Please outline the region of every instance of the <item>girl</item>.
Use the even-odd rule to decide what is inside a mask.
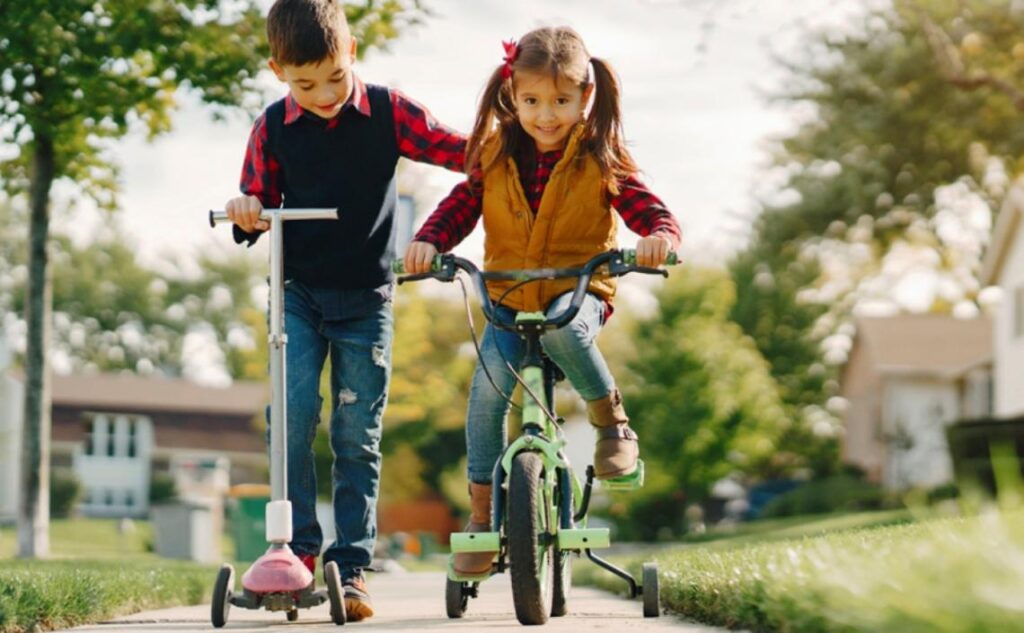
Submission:
[[[426,272],[435,254],[450,250],[470,233],[482,214],[485,232],[484,270],[572,267],[616,246],[616,210],[631,229],[643,237],[637,244],[638,264],[652,267],[661,264],[669,251],[678,248],[681,230],[670,211],[636,179],[637,168],[624,144],[620,115],[618,79],[606,61],[590,56],[580,36],[569,27],[536,29],[516,42],[504,43],[506,55],[486,85],[466,152],[467,181],[459,183],[420,229],[404,256],[406,272]],[[639,449],[619,392],[594,341],[610,311],[616,282],[605,277],[592,281],[584,305],[569,326],[548,333],[541,339],[546,353],[560,368],[587,403],[589,418],[598,435],[593,464],[598,479],[626,476],[636,471]],[[468,532],[489,531],[492,470],[505,447],[508,402],[492,388],[483,367],[484,362],[499,389],[511,394],[515,377],[506,369],[504,358],[516,368],[523,352],[518,335],[487,325],[471,389],[467,419],[468,474],[472,509]],[[517,311],[562,312],[568,303],[575,279],[534,282],[505,295],[512,282],[488,282],[490,298],[502,301],[495,316],[512,322]],[[480,574],[490,570],[492,553],[457,553],[453,565],[459,574]]]

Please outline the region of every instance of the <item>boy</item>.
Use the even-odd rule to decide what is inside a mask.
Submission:
[[[331,354],[333,409],[330,423],[336,540],[324,553],[324,562],[335,561],[341,571],[348,621],[363,620],[374,613],[361,570],[371,562],[376,536],[376,505],[379,487],[381,422],[389,382],[392,333],[392,276],[388,267],[395,254],[395,166],[400,156],[461,171],[465,138],[436,122],[426,110],[397,91],[362,83],[352,72],[358,43],[349,31],[341,0],[277,0],[266,18],[272,71],[289,86],[289,95],[268,107],[255,123],[249,141],[241,181],[243,195],[226,203],[236,242],[252,243],[270,226],[258,216],[263,207],[340,208],[339,220],[289,223],[284,230],[285,262],[285,327],[289,340],[286,363],[287,395],[288,495],[293,507],[293,550],[313,572],[323,539],[315,514],[316,490],[312,446],[321,407],[319,379],[326,357]]]

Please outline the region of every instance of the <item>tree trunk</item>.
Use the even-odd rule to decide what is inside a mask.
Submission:
[[[25,374],[25,394],[23,428],[21,499],[18,520],[18,556],[25,558],[46,557],[49,553],[49,476],[51,417],[49,354],[51,331],[52,286],[48,268],[48,253],[49,195],[55,172],[54,139],[38,132],[33,143],[33,169],[30,193],[29,271],[26,307],[27,339]]]

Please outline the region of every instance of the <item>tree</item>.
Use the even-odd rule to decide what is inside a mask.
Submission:
[[[29,197],[30,225],[28,276],[25,426],[23,468],[23,503],[19,513],[19,555],[29,557],[48,554],[47,501],[50,420],[48,354],[50,338],[50,280],[47,249],[51,188],[55,180],[68,179],[105,208],[116,207],[116,167],[104,155],[108,142],[139,126],[153,136],[170,130],[176,90],[183,88],[197,92],[205,102],[226,107],[241,105],[268,53],[257,1],[185,0],[125,0],[117,2],[94,2],[90,0],[50,0],[43,2],[6,2],[0,13],[0,130],[3,142],[16,145],[21,153],[2,164],[6,191]],[[395,0],[379,6],[370,0],[349,10],[357,37],[365,33],[368,44],[379,44],[395,35],[404,18],[421,12],[420,1]]]
[[[858,306],[887,301],[887,309],[957,311],[969,315],[978,289],[976,275],[989,219],[1007,185],[1007,172],[1016,171],[1024,145],[1024,132],[1016,125],[1017,105],[1000,90],[970,90],[936,60],[936,28],[946,29],[946,39],[958,43],[962,75],[977,79],[983,70],[994,76],[1019,77],[1021,61],[1008,53],[1019,43],[1021,15],[1008,2],[905,0],[890,8],[871,12],[842,32],[809,33],[801,57],[783,64],[791,74],[775,100],[802,105],[809,114],[795,132],[776,140],[774,166],[785,178],[775,195],[764,198],[749,244],[729,266],[740,296],[731,315],[755,341],[770,364],[792,415],[811,427],[832,412],[827,405],[836,388],[836,367],[844,361],[851,337],[851,316]],[[902,265],[915,259],[938,281],[933,295],[913,306],[894,299]],[[1024,60],[1024,43],[1016,49]],[[996,85],[978,81],[976,87]]]
[[[627,371],[615,370],[631,420],[638,432],[648,481],[643,489],[610,506],[613,515],[630,538],[654,539],[665,526],[677,533],[681,528],[684,505],[705,499],[713,482],[737,472],[753,479],[770,478],[802,466],[800,456],[782,451],[779,442],[790,426],[776,384],[765,361],[753,343],[727,315],[736,299],[734,285],[724,272],[683,267],[675,271],[659,293],[656,313],[627,327],[636,349],[626,362]]]
[[[265,264],[241,252],[225,258],[199,254],[192,263],[200,271],[197,277],[162,275],[137,263],[132,243],[114,224],[81,248],[63,235],[52,236],[50,247],[54,273],[53,302],[53,355],[57,371],[130,371],[142,374],[159,373],[209,382],[231,378],[256,378],[265,376],[265,357],[257,352],[256,342],[265,328],[263,310],[253,298],[254,291],[266,285]],[[0,249],[0,322],[20,331],[17,315],[24,312],[25,235],[6,227]],[[0,206],[0,221],[13,214],[9,208]]]
[[[939,71],[946,80],[958,88],[967,91],[982,90],[1002,93],[1017,110],[1024,110],[1024,86],[1020,79],[1021,66],[1024,62],[1024,38],[1019,37],[1024,23],[1024,6],[1017,2],[984,0],[962,0],[955,2],[944,0],[901,0],[894,5],[908,23],[917,25],[925,37]]]

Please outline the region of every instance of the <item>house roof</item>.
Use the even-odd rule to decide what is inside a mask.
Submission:
[[[52,384],[52,398],[54,406],[75,406],[85,408],[137,409],[147,411],[187,411],[217,414],[252,415],[262,409],[269,400],[269,387],[262,383],[236,381],[232,386],[225,388],[206,387],[183,379],[114,374],[84,374],[80,375],[55,375]]]
[[[856,343],[865,346],[868,360],[875,371],[884,374],[915,374],[954,378],[975,367],[991,364],[993,357],[993,330],[990,318],[959,319],[945,315],[924,314],[873,318],[861,318],[856,321],[857,333]]]
[[[1003,267],[1013,246],[1013,242],[1018,230],[1024,210],[1024,182],[1019,181],[1010,188],[1001,207],[993,233],[991,242],[986,252],[982,263],[981,280],[983,285],[995,285],[999,283]]]

